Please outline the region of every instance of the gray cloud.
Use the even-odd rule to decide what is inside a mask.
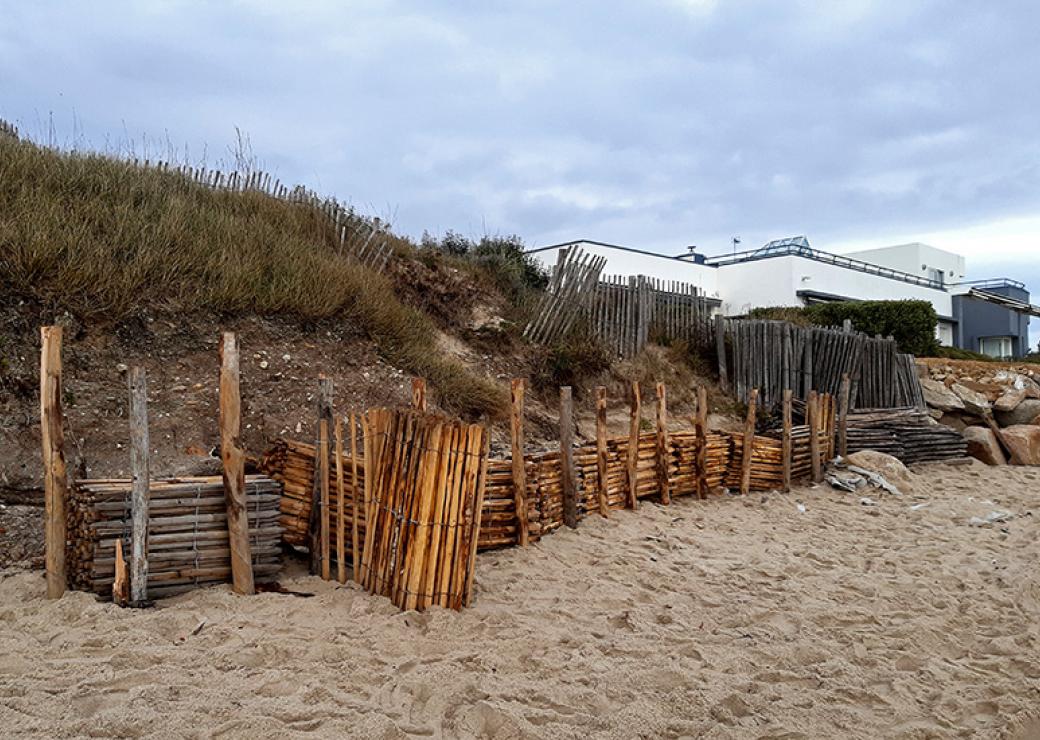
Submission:
[[[396,219],[399,229],[417,236],[423,229],[516,232],[535,244],[585,236],[671,251],[691,242],[721,252],[735,233],[749,246],[791,233],[808,233],[816,246],[909,235],[1035,212],[1040,204],[1040,94],[1032,76],[1040,67],[1039,12],[1033,4],[707,2],[451,3],[394,2],[281,4],[93,3],[20,3],[6,0],[0,30],[0,114],[41,135],[52,111],[64,141],[76,131],[88,142],[162,151],[165,139],[210,162],[225,155],[237,125],[250,134],[256,153],[283,179],[304,182]]]

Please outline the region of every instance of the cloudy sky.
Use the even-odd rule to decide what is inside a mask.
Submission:
[[[709,254],[727,251],[734,235],[748,248],[781,236],[806,233],[815,247],[835,251],[917,240],[967,253],[972,278],[1007,273],[1040,289],[1040,83],[1040,7],[1032,2],[778,2],[687,0],[632,2],[226,2],[49,3],[0,0],[0,114],[34,137],[156,156],[172,147],[194,162],[226,159],[237,127],[248,134],[260,161],[284,180],[305,183],[391,219],[404,232],[518,233],[535,246],[584,236],[671,253],[693,243]]]

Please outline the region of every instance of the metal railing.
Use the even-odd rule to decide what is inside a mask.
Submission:
[[[969,281],[961,281],[952,285],[961,285],[972,286],[976,288],[984,290],[988,288],[1008,288],[1025,289],[1025,283],[1007,278],[992,278]]]
[[[773,249],[763,254],[761,249],[748,250],[730,255],[723,255],[707,258],[707,264],[716,267],[775,258],[785,256],[795,256],[861,272],[938,290],[945,292],[947,287],[942,282],[897,270],[803,246],[789,246],[779,249]]]

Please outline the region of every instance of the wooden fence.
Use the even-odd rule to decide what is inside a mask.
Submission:
[[[850,404],[852,408],[882,408],[908,406],[924,406],[923,395],[912,357],[898,352],[894,339],[868,336],[848,329],[797,326],[785,321],[730,319],[717,317],[715,321],[717,359],[721,378],[739,400],[746,401],[752,388],[759,389],[762,406],[774,410],[780,405],[785,388],[793,390],[796,396],[805,399],[810,391],[838,395],[841,391],[842,378],[848,377],[851,383]]]
[[[350,206],[343,204],[333,197],[324,197],[301,185],[290,187],[271,174],[255,168],[227,172],[211,168],[172,164],[168,161],[133,158],[130,162],[135,166],[179,174],[190,182],[212,189],[233,192],[255,192],[289,203],[313,209],[327,220],[341,253],[375,270],[383,270],[392,252],[387,225],[378,218],[363,217]]]

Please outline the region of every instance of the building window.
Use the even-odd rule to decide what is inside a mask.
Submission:
[[[945,275],[944,270],[935,268],[927,268],[927,278],[941,285],[945,283]]]
[[[996,358],[1010,358],[1012,355],[1012,338],[1007,336],[1002,336],[998,337],[983,337],[979,339],[979,352],[988,356]]]

